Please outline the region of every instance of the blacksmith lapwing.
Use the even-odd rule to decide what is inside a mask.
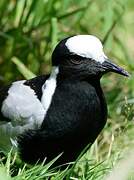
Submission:
[[[128,74],[125,70],[111,62],[104,53],[101,41],[96,37],[92,35],[77,35],[61,40],[52,53],[52,70],[50,74],[38,76],[29,80],[22,80],[14,82],[8,86],[4,87],[0,90],[0,148],[4,151],[9,151],[12,146],[18,150],[21,158],[28,163],[33,163],[39,160],[42,160],[47,157],[48,162],[61,153],[63,153],[59,159],[58,164],[66,163],[75,160],[83,149],[89,144],[93,143],[105,125],[107,118],[107,106],[100,84],[100,79],[102,75],[108,72],[114,72],[128,77]]]

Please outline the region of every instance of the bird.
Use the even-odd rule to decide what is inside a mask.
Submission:
[[[107,104],[100,84],[100,80],[103,75],[109,72],[113,72],[127,77],[130,74],[125,70],[111,61],[104,53],[103,46],[99,38],[93,35],[75,35],[62,39],[57,45],[51,55],[52,67],[50,74],[38,76],[28,80],[22,80],[16,81],[0,89],[0,149],[4,151],[9,151],[13,146],[19,153],[20,158],[26,162],[32,164],[46,159],[47,163],[62,153],[58,160],[56,165],[60,165],[75,161],[81,152],[88,144],[92,145],[106,124],[107,118]]]

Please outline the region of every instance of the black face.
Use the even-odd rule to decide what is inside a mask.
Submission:
[[[105,57],[105,61],[103,63],[99,62],[96,61],[96,60],[80,56],[76,54],[70,53],[65,44],[68,38],[67,38],[63,40],[62,40],[56,47],[52,55],[52,65],[55,66],[59,66],[60,73],[61,73],[64,75],[69,76],[82,77],[86,78],[90,76],[96,76],[100,78],[102,75],[108,72],[114,72],[125,76],[129,76],[129,75],[125,70],[118,66],[113,63],[107,59]]]

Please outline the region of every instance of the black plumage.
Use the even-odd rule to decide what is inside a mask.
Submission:
[[[42,92],[42,90],[41,89],[44,83],[49,77],[49,75],[42,75],[37,77],[36,77],[32,79],[28,80],[24,83],[25,85],[30,86],[31,90],[32,88],[40,101],[41,100]]]
[[[7,86],[6,86],[0,89],[0,109],[1,111],[2,104],[4,100],[4,98],[5,100],[8,95],[8,91],[10,87],[10,85],[9,85]],[[8,121],[6,122],[10,121],[10,119],[3,117],[2,113],[1,112],[0,110],[0,121]]]
[[[62,152],[64,152],[60,159],[62,159],[61,164],[69,162],[67,161],[72,161],[76,159],[76,158],[87,144],[90,143],[92,144],[104,126],[106,121],[107,114],[107,110],[104,97],[100,87],[100,83],[95,81],[93,83],[87,80],[80,82],[77,80],[74,81],[66,80],[57,88],[55,93],[53,97],[53,100],[44,121],[43,122],[40,130],[32,131],[28,131],[20,137],[19,142],[21,151],[21,155],[26,161],[30,162],[31,160],[36,161],[38,157],[42,158],[46,157],[51,160]]]
[[[35,128],[31,127],[26,129],[21,134],[17,133],[18,149],[21,157],[25,162],[33,163],[40,159],[41,161],[47,156],[47,162],[51,160],[61,153],[64,152],[57,162],[58,165],[73,161],[77,158],[80,153],[88,144],[92,144],[95,140],[103,128],[106,122],[107,116],[107,107],[103,93],[100,84],[100,79],[102,75],[110,71],[112,71],[123,75],[128,76],[128,73],[124,70],[116,65],[110,62],[106,57],[107,56],[101,57],[105,54],[102,54],[100,49],[100,55],[101,60],[96,59],[96,54],[91,52],[89,53],[93,57],[87,57],[87,54],[84,58],[86,51],[86,49],[82,55],[80,53],[73,52],[69,49],[66,43],[70,38],[66,38],[59,43],[55,49],[52,55],[52,65],[58,67],[58,72],[56,78],[56,86],[49,106],[44,116],[44,119],[40,125]],[[51,75],[44,76],[43,75],[24,82],[23,85],[31,88],[35,93],[36,98],[42,103],[43,92],[42,88],[44,85],[47,86],[47,82],[50,82],[51,78]],[[7,97],[10,86],[5,90],[1,90],[0,93],[0,109],[2,109],[3,101]],[[86,42],[89,37],[89,43],[92,43],[92,37],[83,35]],[[93,38],[96,43],[100,43]],[[3,112],[1,112],[1,116],[3,116]],[[101,48],[98,44],[98,48],[102,49]],[[75,45],[77,48],[77,43]],[[86,45],[83,45],[84,48]],[[25,96],[22,98],[26,98]]]

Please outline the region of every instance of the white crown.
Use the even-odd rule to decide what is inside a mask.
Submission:
[[[67,40],[65,44],[69,51],[74,54],[87,58],[90,58],[96,60],[98,62],[103,63],[107,57],[106,56],[103,51],[103,47],[101,41],[96,37],[92,35],[78,35],[71,37]]]

